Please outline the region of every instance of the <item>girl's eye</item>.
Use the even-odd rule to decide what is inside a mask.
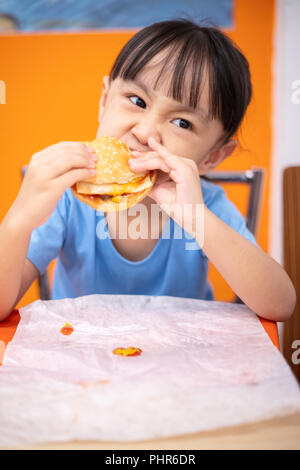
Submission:
[[[191,129],[192,127],[191,123],[188,121],[184,119],[178,118],[180,119],[175,119],[173,122],[179,121],[180,122],[179,127],[186,129]]]
[[[134,104],[140,107],[145,108],[146,108],[146,104],[145,103],[142,99],[135,95],[131,96],[129,96],[129,98],[132,102]]]

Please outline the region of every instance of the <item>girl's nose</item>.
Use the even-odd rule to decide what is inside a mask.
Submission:
[[[153,121],[154,120],[148,120],[144,119],[144,120],[139,122],[135,124],[131,131],[132,133],[140,143],[142,145],[147,146],[149,137],[152,137],[155,138],[160,144],[162,140],[161,138],[161,134],[157,126]]]

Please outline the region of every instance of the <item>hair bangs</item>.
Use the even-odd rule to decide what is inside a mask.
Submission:
[[[192,31],[188,36],[182,37],[175,36],[174,31],[169,35],[159,41],[155,41],[149,36],[145,37],[143,42],[139,41],[139,47],[137,48],[132,45],[131,51],[125,51],[123,57],[117,58],[110,75],[112,80],[119,77],[125,80],[134,80],[139,73],[159,54],[164,52],[154,84],[154,90],[159,89],[162,83],[168,83],[167,90],[167,96],[177,101],[196,109],[199,105],[204,84],[204,80],[208,77],[209,93],[209,109],[208,111],[209,119],[219,118],[219,100],[215,93],[216,89],[213,85],[215,84],[214,69],[210,65],[210,56],[206,41],[199,41],[199,34]]]
[[[110,80],[114,80],[119,77],[125,80],[134,80],[141,71],[153,65],[158,69],[153,81],[154,89],[163,88],[166,95],[181,103],[197,110],[206,80],[208,85],[208,120],[218,119],[222,122],[226,139],[235,134],[243,118],[252,95],[252,89],[248,62],[236,45],[218,29],[203,27],[187,20],[182,19],[156,23],[139,31],[127,42],[119,54],[110,72]]]

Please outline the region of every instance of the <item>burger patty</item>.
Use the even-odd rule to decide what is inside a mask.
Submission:
[[[87,198],[94,202],[99,202],[107,200],[112,200],[110,201],[118,203],[132,195],[133,193],[128,193],[123,193],[125,194],[115,196],[102,194],[100,195],[85,195]],[[136,195],[138,195],[139,193],[143,193],[144,190],[141,191],[137,192],[134,193]]]
[[[144,177],[137,178],[130,182],[118,184],[117,183],[105,184],[94,184],[86,182],[78,182],[76,185],[77,192],[81,194],[88,195],[105,195],[116,196],[125,194],[136,193],[146,189],[152,185],[150,176],[149,174]]]

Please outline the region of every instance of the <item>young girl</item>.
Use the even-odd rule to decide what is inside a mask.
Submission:
[[[207,281],[208,259],[212,262],[237,295],[258,315],[271,320],[286,321],[292,313],[295,303],[295,290],[289,278],[281,266],[260,248],[246,226],[243,218],[219,186],[204,181],[200,176],[215,168],[232,153],[236,146],[235,136],[251,98],[251,84],[247,60],[230,39],[217,29],[201,27],[186,19],[156,23],[138,32],[125,46],[118,56],[109,76],[104,77],[99,112],[99,126],[97,137],[104,134],[121,139],[135,154],[129,165],[136,173],[156,169],[158,173],[157,182],[142,203],[144,210],[139,220],[143,233],[148,230],[146,237],[118,237],[120,223],[114,214],[97,212],[73,196],[70,186],[95,174],[95,156],[86,146],[77,142],[60,142],[33,155],[19,193],[0,227],[0,320],[5,319],[40,273],[45,271],[52,259],[57,258],[52,298],[74,297],[96,293],[162,295],[207,299],[213,299],[213,293]],[[195,230],[193,215],[181,217],[172,210],[159,223],[159,238],[150,237],[151,206],[160,207],[203,207],[203,224]],[[129,225],[137,216],[128,210],[123,213]],[[107,237],[99,236],[99,228],[107,223]],[[184,231],[184,237],[175,236],[178,227]],[[198,249],[187,249],[191,239]]]

